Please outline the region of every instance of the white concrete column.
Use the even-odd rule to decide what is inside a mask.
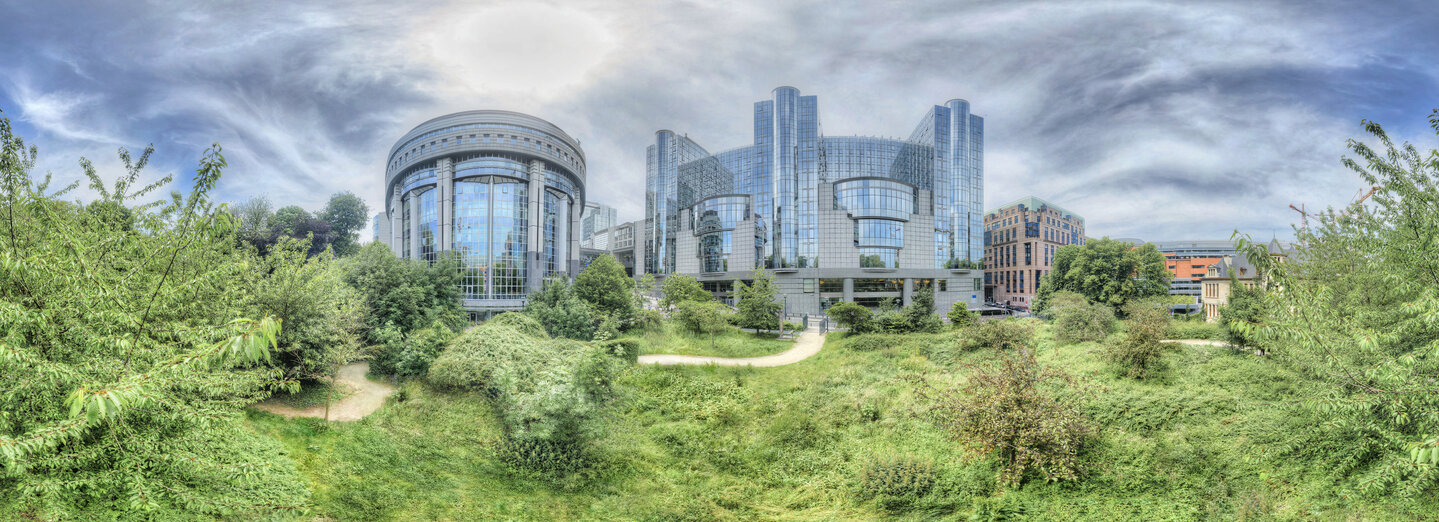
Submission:
[[[537,290],[541,287],[545,271],[541,259],[543,234],[544,200],[545,171],[543,162],[539,160],[532,160],[529,165],[529,174],[527,207],[526,287],[531,291]]]
[[[443,251],[451,249],[452,245],[453,229],[454,190],[453,185],[454,170],[452,160],[448,158],[442,158],[437,161],[437,209],[438,213],[437,224],[438,228],[437,251]]]
[[[419,199],[414,193],[409,196],[411,200],[409,216],[410,226],[410,258],[417,260],[421,259],[420,248],[421,240],[419,230],[420,221],[419,216]]]
[[[565,259],[566,272],[570,278],[575,277],[580,270],[580,264],[579,257],[581,240],[580,235],[582,215],[582,205],[577,201],[571,199],[570,204],[570,226],[567,232],[569,237],[568,241],[569,247]]]
[[[403,218],[402,213],[403,209],[401,197],[401,186],[394,186],[389,208],[390,234],[388,245],[394,254],[399,257],[402,254],[401,249],[401,245],[403,230]]]

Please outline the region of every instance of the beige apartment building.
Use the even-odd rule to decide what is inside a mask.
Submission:
[[[1030,196],[1005,204],[986,212],[984,220],[984,258],[986,299],[1000,303],[1026,309],[1031,307],[1040,278],[1050,270],[1055,252],[1064,245],[1082,245],[1085,241],[1085,225],[1083,217],[1036,197]]]
[[[1221,318],[1220,309],[1227,304],[1234,284],[1240,284],[1250,288],[1263,284],[1264,280],[1252,262],[1244,254],[1224,255],[1221,260],[1208,266],[1206,274],[1201,280],[1202,291],[1200,301],[1206,322],[1216,322]],[[1269,254],[1277,262],[1286,262],[1290,251],[1276,240],[1267,245]]]

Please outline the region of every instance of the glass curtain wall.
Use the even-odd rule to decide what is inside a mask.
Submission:
[[[438,203],[437,199],[438,191],[434,189],[428,189],[418,195],[419,209],[420,258],[427,262],[434,262],[438,255]]]
[[[455,183],[455,215],[453,249],[461,253],[464,263],[461,285],[465,299],[515,299],[524,297],[526,290],[525,255],[527,240],[525,232],[527,183],[508,177],[470,177]]]

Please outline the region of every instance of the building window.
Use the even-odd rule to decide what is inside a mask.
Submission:
[[[843,293],[844,279],[819,279],[819,291],[823,293]]]

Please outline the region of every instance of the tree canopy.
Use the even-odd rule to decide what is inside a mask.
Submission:
[[[749,286],[740,281],[735,282],[736,293],[739,298],[737,319],[740,326],[744,328],[751,328],[757,330],[775,328],[779,327],[779,314],[783,310],[783,305],[775,300],[778,291],[774,286],[772,272],[761,270],[756,272],[753,282]]]
[[[574,293],[590,305],[596,312],[614,317],[622,323],[628,323],[634,316],[636,305],[632,293],[636,282],[626,274],[622,265],[612,255],[604,254],[597,258],[576,277],[574,285]]]
[[[119,154],[127,172],[108,190],[87,160],[81,166],[105,204],[84,207],[57,199],[75,185],[48,194],[48,179],[37,184],[29,174],[37,152],[11,133],[9,121],[0,117],[0,504],[13,503],[38,519],[94,519],[116,511],[142,511],[157,519],[205,517],[258,518],[300,508],[309,496],[304,483],[278,443],[241,426],[241,407],[266,395],[282,374],[262,364],[274,352],[281,325],[271,318],[243,315],[242,294],[234,290],[246,269],[241,256],[235,255],[235,220],[209,198],[226,163],[217,145],[209,148],[200,162],[190,192],[147,203],[136,202],[170,181],[137,187],[135,183],[153,148],[134,161],[123,148]]]
[[[1170,277],[1163,254],[1152,244],[1134,246],[1125,242],[1105,238],[1089,241],[1082,245],[1069,245],[1059,248],[1054,254],[1051,271],[1041,278],[1037,291],[1035,312],[1045,311],[1050,296],[1059,291],[1074,291],[1091,301],[1119,309],[1132,300],[1147,297],[1165,295],[1169,289]]]

